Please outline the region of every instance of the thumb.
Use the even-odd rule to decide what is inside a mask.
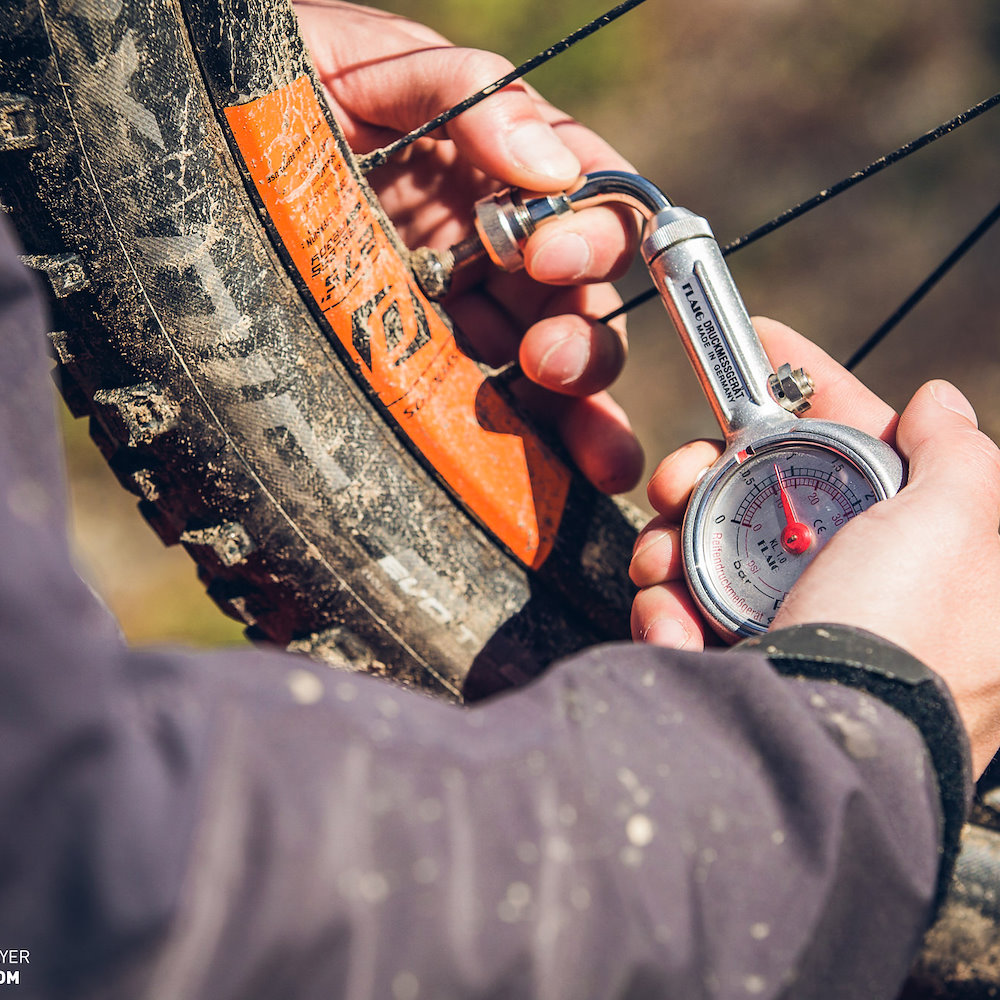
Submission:
[[[567,120],[533,93],[531,89],[518,80],[462,113],[442,128],[466,158],[489,176],[507,184],[530,189],[551,190],[569,186],[581,175],[581,162],[562,140],[548,118]],[[381,66],[377,86],[365,83],[361,69],[352,82],[366,91],[368,121],[406,132],[421,125],[508,74],[514,67],[506,58],[484,50],[442,46],[410,52]]]
[[[437,33],[404,18],[362,8],[337,7],[335,24],[329,9],[298,8],[300,24],[329,99],[356,152],[377,147],[421,125],[506,75],[514,67],[506,58],[484,50],[455,47]],[[518,80],[458,116],[442,128],[466,158],[488,175],[506,184],[537,190],[556,190],[571,185],[582,172],[578,156],[562,141],[552,124],[568,120]]]
[[[975,411],[964,395],[954,385],[942,380],[935,380],[924,385],[914,396],[900,417],[896,439],[897,448],[909,463],[908,485],[901,495],[926,502],[935,500],[947,509],[964,512],[967,517],[982,518],[995,529],[1000,507],[1000,453],[994,443],[979,430]]]
[[[554,126],[555,122],[569,120],[517,81],[458,116],[447,125],[447,133],[462,153],[489,176],[512,186],[543,191],[570,187],[583,171],[579,156],[563,142]],[[442,95],[444,110],[503,76],[513,68],[507,60],[488,52],[467,50],[464,62],[465,72],[449,83],[447,93]],[[454,50],[442,50],[441,56],[453,63],[457,62]],[[442,79],[448,79],[448,73],[442,72]]]
[[[423,124],[507,74],[514,65],[493,52],[455,47],[436,32],[404,17],[350,4],[338,4],[328,7],[298,6],[299,24],[329,100],[356,153],[375,148]],[[454,119],[443,128],[465,156],[487,175],[504,183],[541,191],[554,191],[572,184],[581,174],[580,160],[559,137],[552,125],[567,119],[519,80]]]

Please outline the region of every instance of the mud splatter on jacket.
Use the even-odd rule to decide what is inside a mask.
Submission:
[[[966,747],[950,702],[924,669],[895,648],[844,630],[807,629],[773,634],[757,647],[695,655],[629,645],[605,645],[554,667],[530,686],[467,710],[278,653],[130,649],[70,562],[65,535],[59,451],[44,363],[43,320],[36,296],[4,238],[0,262],[0,947],[26,950],[17,996],[154,998],[160,1000],[527,998],[891,998],[896,994],[932,912],[942,869],[954,851],[967,791]],[[891,667],[892,679],[865,667]]]

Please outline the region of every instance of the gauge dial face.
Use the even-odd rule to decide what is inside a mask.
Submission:
[[[693,539],[694,560],[688,569],[696,593],[711,614],[713,605],[738,624],[743,635],[766,631],[795,581],[837,530],[884,495],[855,463],[835,450],[806,442],[787,442],[762,449],[727,468],[705,494],[695,518]]]

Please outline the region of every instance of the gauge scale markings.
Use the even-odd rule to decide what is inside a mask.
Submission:
[[[797,578],[835,532],[877,500],[871,479],[854,461],[836,450],[813,441],[783,442],[777,446],[758,447],[740,454],[740,460],[720,471],[708,489],[709,498],[702,509],[700,536],[706,558],[698,559],[704,595],[710,596],[713,604],[739,619],[742,629],[766,630]]]
[[[863,502],[836,472],[810,468],[801,469],[797,472],[792,464],[787,475],[783,475],[783,480],[787,488],[800,487],[804,485],[828,485],[833,486],[835,490],[823,490],[834,500],[842,499],[847,500],[853,512],[858,514],[863,508]],[[761,483],[748,483],[749,491],[737,510],[736,517],[730,519],[732,523],[748,527],[752,526],[753,519],[747,517],[747,512],[751,507],[755,512],[759,505],[754,503],[758,499],[762,502],[772,496],[777,497],[781,494],[776,476],[770,476]]]

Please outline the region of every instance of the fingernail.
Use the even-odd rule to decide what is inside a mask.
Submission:
[[[633,555],[636,556],[660,542],[671,535],[670,529],[655,529],[642,532],[636,540],[633,551]]]
[[[532,254],[530,269],[533,278],[542,281],[575,281],[588,272],[592,259],[592,252],[589,244],[579,233],[555,233]]]
[[[964,395],[952,383],[942,380],[936,380],[930,383],[930,392],[939,405],[956,413],[970,421],[978,428],[978,418],[972,405]]]
[[[590,357],[590,344],[584,337],[570,336],[556,342],[546,350],[538,365],[538,376],[541,381],[565,386],[577,381],[583,373]]]
[[[507,138],[508,150],[518,165],[529,171],[567,184],[579,176],[581,169],[580,163],[574,154],[561,142],[553,129],[543,122],[529,121],[516,128]]]
[[[643,641],[651,644],[678,649],[682,649],[690,639],[690,634],[679,620],[669,618],[658,618],[648,625],[642,635]]]

